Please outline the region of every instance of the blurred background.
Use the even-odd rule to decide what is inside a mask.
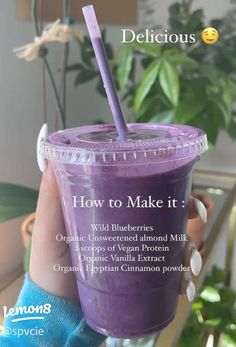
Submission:
[[[230,20],[234,21],[235,17],[226,17],[235,15],[235,4],[229,0],[187,1],[133,0],[125,3],[126,10],[122,9],[115,14],[117,8],[107,6],[108,1],[97,2],[101,26],[105,31],[107,48],[112,50],[109,57],[121,97],[124,97],[123,106],[128,119],[139,121],[152,121],[155,115],[155,120],[181,122],[176,113],[186,109],[188,104],[190,117],[182,122],[203,127],[209,134],[212,146],[197,165],[197,169],[215,171],[234,175],[236,171],[236,144],[233,138],[236,138],[234,104],[236,98],[234,68],[236,68],[236,58],[232,55],[236,47],[236,26],[231,25]],[[49,131],[55,131],[63,126],[52,89],[42,59],[29,62],[17,58],[12,49],[32,42],[36,35],[31,15],[32,2],[23,0],[9,1],[2,0],[0,15],[0,96],[0,181],[18,184],[38,190],[41,176],[36,161],[36,140],[40,128],[46,119],[49,124]],[[159,108],[146,108],[146,114],[137,103],[142,104],[143,100],[137,101],[136,91],[142,83],[143,73],[153,59],[159,59],[159,52],[150,52],[146,46],[133,48],[132,52],[121,47],[122,35],[121,29],[128,28],[136,31],[154,27],[160,30],[169,29],[170,32],[195,32],[198,38],[202,29],[211,25],[219,28],[220,40],[215,47],[207,47],[202,43],[196,46],[195,52],[191,47],[178,47],[174,44],[161,48],[163,54],[172,55],[170,83],[174,82],[178,74],[178,87],[168,91],[162,88],[162,82],[150,91],[149,97],[158,93],[163,93],[163,98],[159,101]],[[73,127],[98,121],[111,122],[112,120],[107,101],[102,95],[97,69],[89,52],[88,41],[77,38],[70,43],[66,77],[66,127]],[[23,216],[0,223],[0,281],[13,271],[22,263],[24,248],[21,239],[20,227]],[[57,87],[63,82],[62,70],[65,51],[64,45],[58,42],[47,45],[48,51],[46,55],[51,67]],[[204,67],[199,74],[199,80],[207,79],[203,87],[192,84],[190,89],[196,94],[197,104],[204,104],[206,109],[196,108],[190,96],[185,105],[180,104],[185,97],[184,76],[188,76],[187,85],[195,76],[196,64],[204,62]],[[43,27],[48,23],[47,19],[56,20],[61,13],[57,1],[51,1],[50,8],[44,8],[37,18],[39,26]],[[72,11],[80,11],[71,4],[66,17],[77,18],[78,29],[82,36],[87,34],[85,26],[80,19],[82,15]],[[178,92],[176,104],[171,104],[170,97]],[[141,66],[133,72],[133,65],[143,59]],[[124,71],[118,66],[121,61],[129,68]],[[222,54],[228,46],[228,56]],[[220,105],[217,101],[225,92]],[[220,115],[207,118],[209,113]],[[201,116],[207,121],[201,124]],[[135,73],[135,83],[131,78]],[[189,66],[186,70],[182,65]],[[203,93],[198,95],[200,88]],[[223,42],[225,32],[225,45]]]

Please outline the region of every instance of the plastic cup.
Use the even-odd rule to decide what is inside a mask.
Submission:
[[[199,157],[207,148],[206,135],[199,129],[183,125],[129,124],[127,141],[123,142],[117,140],[117,135],[114,125],[106,125],[84,126],[55,133],[51,135],[41,143],[41,153],[52,162],[61,198],[65,222],[73,266],[75,273],[82,309],[87,323],[95,330],[106,335],[122,338],[138,338],[161,330],[173,320],[177,305],[185,240],[185,233],[188,211],[188,205],[191,189],[191,180],[193,165]]]

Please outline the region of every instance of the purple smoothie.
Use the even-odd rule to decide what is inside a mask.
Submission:
[[[124,142],[118,141],[113,125],[92,126],[73,129],[51,135],[41,146],[45,157],[52,160],[61,197],[67,232],[68,236],[75,237],[80,236],[80,241],[70,243],[72,262],[78,269],[75,273],[83,312],[86,320],[91,327],[104,334],[122,338],[136,338],[151,334],[162,329],[172,321],[176,312],[181,271],[163,271],[164,266],[172,268],[180,266],[183,260],[184,236],[187,219],[187,208],[191,186],[191,175],[194,163],[199,155],[206,150],[207,145],[205,136],[201,130],[186,126],[147,124],[128,125],[129,133],[128,140]],[[82,206],[81,196],[87,201],[99,200],[106,202],[100,207]],[[118,208],[113,208],[107,203],[110,199],[119,201],[123,204]],[[176,207],[169,207],[168,200],[177,199]],[[153,200],[158,201],[158,207],[152,205]],[[171,234],[176,241],[171,240]],[[113,236],[109,241],[108,236]]]

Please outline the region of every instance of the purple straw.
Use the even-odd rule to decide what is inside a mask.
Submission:
[[[110,70],[106,53],[102,39],[101,34],[94,9],[93,5],[89,5],[82,8],[85,19],[91,40],[97,61],[100,71],[108,99],[114,120],[117,131],[121,140],[125,140],[127,135],[127,127],[124,118],[123,113],[118,97],[117,92],[113,78]]]

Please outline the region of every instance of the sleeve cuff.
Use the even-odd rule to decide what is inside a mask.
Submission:
[[[99,346],[105,340],[105,336],[97,333],[89,327],[84,319],[80,306],[66,299],[50,294],[35,284],[28,273],[25,276],[24,284],[19,295],[17,302],[13,309],[5,308],[7,312],[5,316],[4,327],[10,327],[13,332],[13,329],[24,332],[20,337],[9,335],[6,342],[19,343],[23,346],[52,346],[59,347],[64,346],[69,347],[92,347]],[[25,333],[31,329],[35,332],[42,328],[43,335],[32,335]],[[0,340],[5,336],[1,336]]]

